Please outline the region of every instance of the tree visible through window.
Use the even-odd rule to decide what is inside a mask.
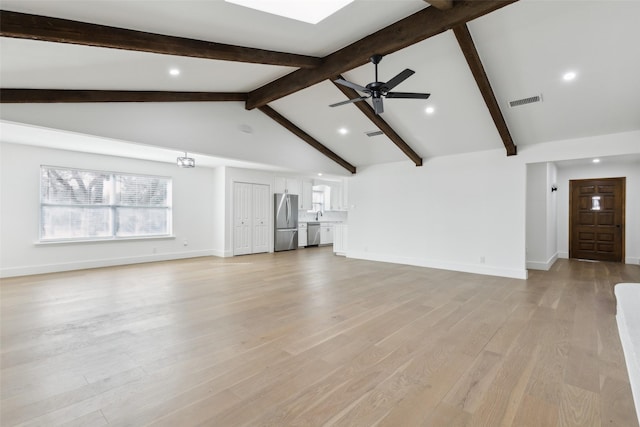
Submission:
[[[56,240],[67,240],[102,239],[169,235],[171,231],[171,178],[61,168],[44,166],[41,169],[41,224],[40,237],[41,241]]]

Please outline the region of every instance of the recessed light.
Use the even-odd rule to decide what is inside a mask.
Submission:
[[[429,114],[430,115],[434,113],[435,112],[435,108],[432,106],[430,106],[425,109],[426,114]]]
[[[599,163],[600,161],[600,159],[598,158],[596,158],[591,161],[594,163]]]
[[[566,81],[571,81],[575,79],[577,75],[577,73],[573,71],[568,71],[570,72],[566,72],[563,76],[563,80]]]
[[[338,133],[342,134],[340,135],[345,135],[349,132],[347,128],[346,128],[343,127],[338,129]]]
[[[324,175],[321,173],[316,174],[319,176],[320,176]]]
[[[173,68],[169,70],[169,74],[172,76],[176,76],[180,75],[180,70],[176,68]]]

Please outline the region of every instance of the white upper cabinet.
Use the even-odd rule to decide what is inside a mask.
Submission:
[[[324,209],[331,211],[339,211],[348,210],[348,204],[347,195],[345,187],[346,183],[346,179],[338,181],[320,180],[314,180],[315,188],[319,191],[319,189],[324,189],[325,196],[324,203]]]
[[[309,178],[289,177],[275,176],[274,193],[286,193],[298,195],[299,211],[309,211],[314,209],[313,204],[313,186],[325,186],[325,192],[324,209],[332,211],[348,210],[347,192],[345,187],[347,180],[345,179],[338,181],[321,180]]]
[[[344,210],[348,210],[349,208],[348,193],[348,179],[343,179],[342,182],[342,192],[341,190],[342,196],[342,209]]]
[[[276,193],[287,193],[291,194],[300,195],[301,193],[301,182],[298,178],[292,177],[275,177],[275,184],[274,188]]]
[[[282,177],[275,177],[274,193],[285,193],[286,187],[286,178]]]
[[[302,188],[301,197],[299,198],[300,208],[302,210],[307,211],[312,209],[312,188],[313,184],[311,179],[302,179]]]
[[[342,210],[342,187],[340,183],[331,183],[330,200],[330,210]]]
[[[348,201],[347,184],[347,180],[343,179],[342,181],[338,182],[333,182],[331,185],[331,210],[348,210]]]

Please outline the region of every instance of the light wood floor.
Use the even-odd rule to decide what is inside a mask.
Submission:
[[[1,426],[27,425],[128,426],[156,425],[167,426],[286,426],[290,425],[389,426],[638,426],[616,324],[613,284],[640,280],[640,266],[559,260],[550,272],[532,272],[526,281],[353,260],[335,256],[326,248],[222,259],[207,258],[7,279],[1,283]]]

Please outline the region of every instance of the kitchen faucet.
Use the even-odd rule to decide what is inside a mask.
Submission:
[[[319,219],[319,215],[322,216],[323,216],[322,212],[321,211],[317,211],[316,214],[315,220],[318,221]]]

